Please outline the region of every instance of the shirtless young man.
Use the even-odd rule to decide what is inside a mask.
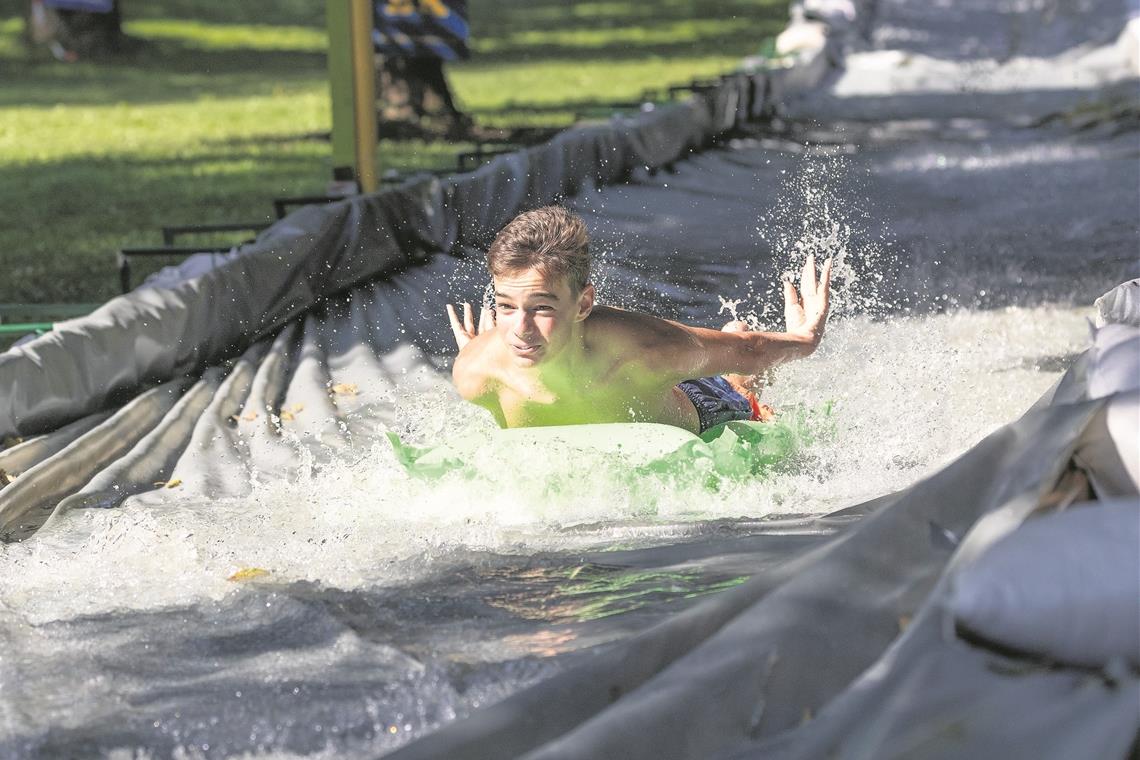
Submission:
[[[561,207],[546,207],[519,215],[499,233],[487,254],[495,292],[495,309],[483,308],[477,329],[470,304],[464,304],[462,320],[450,303],[446,308],[460,351],[453,368],[453,380],[462,397],[489,410],[502,427],[621,422],[652,422],[670,424],[698,433],[731,419],[758,419],[751,378],[777,365],[812,353],[822,338],[827,315],[831,260],[824,263],[818,284],[814,259],[810,256],[802,272],[800,294],[787,279],[784,284],[786,333],[748,331],[742,322],[732,322],[720,331],[690,326],[641,313],[596,305],[594,287],[589,281],[588,234],[582,221]]]

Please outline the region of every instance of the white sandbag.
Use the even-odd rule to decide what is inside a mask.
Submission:
[[[1140,327],[1140,279],[1134,279],[1120,284],[1097,299],[1094,304],[1097,312],[1094,318],[1094,323],[1097,328],[1113,323]]]
[[[1118,657],[1140,666],[1140,500],[1122,499],[1076,506],[1064,512],[1030,520],[960,571],[953,583],[949,601],[950,612],[959,627],[994,643],[1068,664],[1099,667]]]
[[[1112,495],[1136,495],[1140,490],[1140,391],[1133,392],[1118,395],[1111,400],[1106,409],[1106,425],[1124,470],[1130,478],[1131,492],[1125,490],[1128,486],[1118,477],[1119,489]]]
[[[1140,327],[1116,323],[1111,323],[1095,331],[1087,375],[1089,398],[1102,398],[1116,393],[1140,389]]]
[[[1073,461],[1087,474],[1097,498],[1107,499],[1140,495],[1140,402],[1140,390],[1115,395],[1092,419],[1080,438],[1074,451]]]
[[[833,28],[844,28],[856,21],[857,11],[853,0],[803,0],[801,5],[807,18],[816,19],[823,21]]]
[[[1074,454],[1075,461],[1089,476],[1095,491],[1100,499],[1140,494],[1140,328],[1120,323],[1111,322],[1095,331],[1093,345],[1088,355],[1087,380],[1087,394],[1089,398],[1110,398],[1103,409],[1091,422],[1079,441]],[[1101,302],[1115,294],[1130,293],[1126,283],[1102,297]],[[1114,303],[1120,303],[1127,299],[1122,296],[1114,299]],[[1140,306],[1133,292],[1134,306]],[[1128,317],[1124,312],[1115,316]]]

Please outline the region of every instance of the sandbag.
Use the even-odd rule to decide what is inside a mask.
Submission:
[[[1118,657],[1140,666],[1140,499],[1123,499],[1075,506],[1064,512],[1032,520],[998,542],[955,577],[948,604],[958,628],[1002,646],[1069,664],[1099,667]]]
[[[1127,325],[1134,327],[1140,327],[1140,279],[1134,279],[1120,284],[1097,299],[1094,304],[1096,311],[1094,323],[1097,328],[1113,323]]]
[[[1087,375],[1088,376],[1088,398],[1101,398],[1117,393],[1140,389],[1140,327],[1114,323],[1095,330]]]
[[[1114,395],[1091,420],[1078,442],[1074,452],[1074,463],[1087,474],[1097,498],[1108,499],[1140,495],[1140,430],[1140,389]]]
[[[1087,396],[1091,398],[1109,398],[1109,402],[1093,419],[1079,441],[1074,456],[1076,463],[1087,473],[1097,495],[1101,499],[1123,496],[1134,496],[1140,493],[1140,328],[1117,322],[1111,322],[1094,331],[1093,345],[1087,355],[1086,368]],[[1125,283],[1099,299],[1097,304],[1114,298],[1113,294],[1132,293],[1133,307],[1140,306],[1133,288],[1129,290],[1130,283]],[[1123,297],[1116,297],[1114,303],[1123,303]],[[1123,313],[1115,316],[1128,317]]]

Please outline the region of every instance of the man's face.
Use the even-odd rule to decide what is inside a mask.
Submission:
[[[531,366],[548,361],[561,353],[569,344],[574,332],[574,325],[587,317],[593,305],[593,286],[587,285],[579,295],[574,293],[566,276],[550,277],[535,269],[527,269],[503,274],[493,278],[495,293],[496,315],[496,328],[517,363],[523,366]]]

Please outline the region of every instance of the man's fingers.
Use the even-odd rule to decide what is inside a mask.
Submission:
[[[480,313],[478,328],[478,334],[492,330],[495,323],[494,311],[488,306],[483,306]]]
[[[833,257],[829,257],[825,262],[822,268],[820,287],[820,291],[825,309],[829,302],[830,288],[830,283],[832,272]]]
[[[797,291],[793,283],[793,275],[789,272],[784,275],[782,279],[783,285],[783,291],[786,307],[797,306],[801,304],[800,295]]]
[[[804,265],[801,276],[801,290],[804,297],[809,297],[815,294],[817,286],[815,259],[814,254],[809,254]]]
[[[457,345],[461,350],[470,339],[470,338],[464,330],[453,304],[447,304],[446,308],[449,320]]]
[[[463,305],[463,326],[468,336],[472,336],[476,334],[472,307],[470,303],[465,302]]]
[[[800,296],[792,282],[792,273],[786,273],[783,278],[783,290],[785,303],[784,308],[784,313],[786,328],[789,332],[795,330],[802,324],[804,317],[804,311]]]

